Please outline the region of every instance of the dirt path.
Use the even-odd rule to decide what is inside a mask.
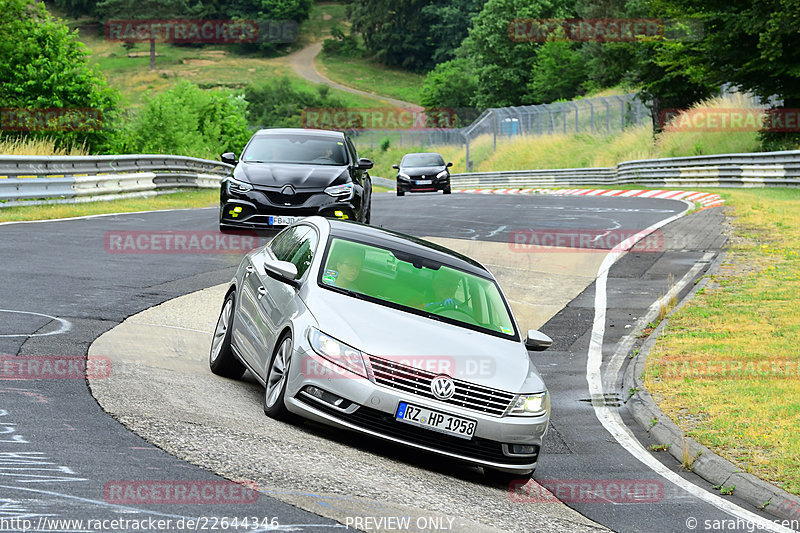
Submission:
[[[319,84],[324,84],[337,89],[351,93],[372,98],[377,99],[386,104],[403,108],[415,111],[422,111],[423,107],[415,104],[356,89],[341,84],[327,78],[316,69],[314,63],[314,58],[321,52],[322,46],[322,42],[316,42],[285,57],[289,64],[298,75],[307,80]]]

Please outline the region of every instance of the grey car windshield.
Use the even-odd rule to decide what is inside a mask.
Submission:
[[[406,167],[421,167],[444,166],[444,161],[441,155],[437,154],[406,154],[401,161],[401,166]]]
[[[245,150],[242,156],[243,161],[249,163],[287,163],[341,166],[347,164],[347,155],[344,141],[325,136],[297,135],[263,135],[254,137]]]
[[[324,260],[318,282],[323,287],[341,290],[353,296],[401,308],[414,313],[500,336],[516,339],[516,331],[507,305],[496,283],[492,280],[445,265],[434,264],[428,260],[393,250],[333,237]]]

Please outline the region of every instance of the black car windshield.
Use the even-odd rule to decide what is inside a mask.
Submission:
[[[347,164],[346,148],[343,140],[339,141],[328,136],[320,136],[297,134],[275,135],[259,135],[252,139],[242,155],[242,161],[249,163],[281,163],[341,166]]]
[[[441,155],[437,154],[428,154],[423,153],[419,154],[408,154],[404,156],[401,162],[401,166],[406,167],[423,167],[444,166],[444,161]]]
[[[497,284],[492,280],[447,265],[434,263],[428,259],[402,252],[334,237],[331,241],[318,280],[320,286],[344,292],[351,296],[405,310],[412,313],[506,338],[517,338],[514,324],[507,304]]]

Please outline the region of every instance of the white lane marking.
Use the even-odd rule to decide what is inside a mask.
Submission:
[[[701,260],[693,265],[691,269],[660,298],[652,304],[645,315],[639,319],[636,329],[640,328],[654,320],[658,315],[662,306],[666,307],[671,299],[679,294],[682,289],[692,281],[694,277],[704,266],[704,262],[708,262],[714,257],[715,253],[709,252],[704,254]],[[620,342],[616,351],[608,364],[604,373],[604,381],[605,385],[612,389],[616,386],[616,381],[623,364],[633,345],[637,338],[632,335],[627,335]]]
[[[90,219],[114,216],[156,213],[167,212],[174,212],[194,210],[218,209],[218,207],[209,207],[205,208],[185,208],[173,209],[153,210],[141,211],[123,212],[100,214],[62,218],[42,220],[19,221],[0,222],[0,226],[16,224],[27,224],[40,223],[55,222]]]
[[[593,408],[598,419],[615,440],[635,458],[656,473],[693,496],[729,514],[755,525],[760,529],[782,533],[794,533],[792,530],[761,517],[697,486],[681,477],[654,458],[641,444],[622,421],[617,409],[609,407],[593,402]],[[602,367],[602,349],[605,329],[607,298],[606,292],[608,272],[617,259],[633,246],[637,241],[663,226],[685,215],[689,208],[681,213],[663,220],[645,229],[621,243],[606,256],[598,271],[596,280],[595,311],[587,362],[587,380],[590,397],[603,398]]]
[[[49,315],[41,313],[21,311],[4,309],[0,309],[0,313],[13,313],[31,315],[45,317],[58,322],[60,325],[58,330],[46,333],[20,334],[0,334],[0,338],[21,337],[38,337],[55,335],[65,333],[71,329],[72,325],[69,321]]]

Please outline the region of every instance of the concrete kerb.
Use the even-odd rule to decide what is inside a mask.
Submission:
[[[734,487],[734,494],[755,507],[781,519],[797,519],[800,512],[800,498],[752,475],[744,472],[735,465],[686,435],[659,407],[647,390],[642,379],[648,355],[668,324],[668,315],[650,335],[640,349],[638,356],[627,366],[623,380],[623,390],[636,391],[625,404],[636,421],[659,443],[667,446],[667,451],[681,463],[688,462],[693,472],[718,487]],[[706,286],[713,274],[717,272],[726,257],[726,253],[720,253],[704,276],[669,314],[678,311],[690,302],[698,291]],[[636,335],[641,331],[633,331],[630,335]]]

